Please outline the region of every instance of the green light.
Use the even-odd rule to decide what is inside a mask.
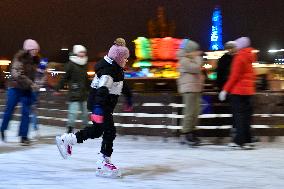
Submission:
[[[151,67],[152,65],[152,63],[148,61],[138,61],[140,62],[135,62],[132,67],[136,68],[141,67]]]
[[[218,73],[214,72],[210,74],[208,74],[208,78],[211,80],[216,80],[217,78],[217,74]]]

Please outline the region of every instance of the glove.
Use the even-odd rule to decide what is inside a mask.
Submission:
[[[41,61],[38,65],[38,69],[37,67],[38,72],[43,73],[44,73],[47,67],[47,62],[45,61]]]
[[[227,92],[223,90],[223,92],[222,90],[219,94],[219,100],[221,101],[225,101],[226,100]]]
[[[104,115],[103,110],[100,105],[95,105],[95,106],[92,112],[91,117],[91,121],[95,122],[96,123],[103,123],[104,121]]]

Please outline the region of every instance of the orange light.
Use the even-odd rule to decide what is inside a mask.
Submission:
[[[12,62],[10,60],[0,60],[0,65],[8,65]]]
[[[95,72],[93,71],[89,71],[86,73],[90,76],[95,75]]]

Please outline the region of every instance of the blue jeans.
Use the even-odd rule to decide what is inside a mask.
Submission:
[[[37,110],[38,106],[38,97],[39,93],[37,92],[33,92],[32,95],[32,103],[31,118],[31,122],[30,120],[33,129],[36,130],[40,129],[38,127],[38,123],[37,114],[38,114]]]
[[[1,127],[1,132],[3,132],[8,129],[8,125],[16,106],[20,101],[22,104],[22,113],[20,126],[19,131],[19,136],[23,137],[27,137],[29,126],[29,117],[31,109],[32,99],[32,93],[31,91],[14,88],[9,88],[7,92],[7,102],[5,111],[3,117],[3,119]]]

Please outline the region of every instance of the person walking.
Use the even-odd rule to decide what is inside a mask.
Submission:
[[[69,62],[64,66],[65,73],[63,77],[55,87],[56,92],[53,94],[58,95],[58,91],[63,87],[65,83],[68,83],[68,96],[69,100],[68,111],[67,132],[72,133],[74,129],[78,114],[78,111],[81,111],[83,125],[85,128],[88,124],[88,118],[87,101],[89,86],[88,86],[87,63],[88,59],[87,54],[87,50],[84,46],[80,45],[74,45],[72,54],[69,57]]]
[[[39,56],[38,56],[40,48],[39,44],[34,40],[28,39],[24,41],[23,47],[14,57],[11,67],[11,77],[8,83],[7,100],[6,108],[3,117],[1,128],[1,137],[3,141],[6,141],[5,131],[7,130],[9,122],[10,121],[15,108],[20,101],[22,104],[22,111],[20,127],[19,131],[19,135],[21,138],[21,145],[29,145],[30,141],[28,138],[28,134],[30,118],[31,107],[33,99],[33,92],[38,91],[38,87],[34,82],[37,66],[39,62]]]

